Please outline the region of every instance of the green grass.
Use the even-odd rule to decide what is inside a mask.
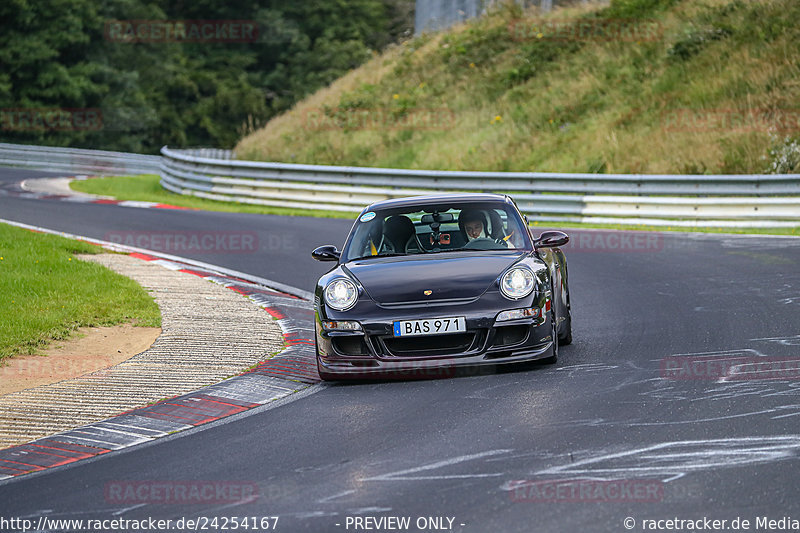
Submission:
[[[241,140],[236,148],[239,158],[296,163],[453,170],[701,174],[783,172],[800,171],[800,154],[789,141],[800,136],[796,118],[800,108],[800,23],[800,3],[795,0],[612,0],[610,7],[591,5],[560,9],[543,16],[510,5],[445,32],[415,38],[393,48],[311,96]],[[526,31],[540,26],[543,19],[564,28],[626,20],[654,30],[640,40],[627,37],[616,39],[559,38],[556,34],[511,31],[518,26]],[[434,127],[397,126],[397,121],[425,110],[450,110]],[[355,119],[367,111],[380,118],[365,127]]]
[[[93,245],[52,235],[36,233],[0,223],[0,353],[0,360],[20,354],[35,354],[54,340],[66,339],[79,327],[109,326],[124,323],[132,323],[137,326],[158,327],[161,322],[160,311],[151,296],[134,281],[97,264],[81,261],[74,258],[75,254],[95,254],[103,250]]]
[[[74,190],[87,193],[113,197],[120,200],[156,202],[176,206],[209,211],[282,215],[293,216],[307,216],[352,219],[356,213],[346,213],[334,211],[315,211],[311,210],[275,207],[219,201],[196,197],[176,194],[161,188],[159,175],[139,175],[137,176],[123,176],[96,178],[85,180],[72,181],[69,186]]]

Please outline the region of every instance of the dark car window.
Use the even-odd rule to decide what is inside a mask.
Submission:
[[[444,253],[456,251],[530,250],[532,245],[523,221],[513,207],[501,202],[479,203],[448,204],[368,211],[360,216],[345,245],[343,259],[347,261],[367,257]]]

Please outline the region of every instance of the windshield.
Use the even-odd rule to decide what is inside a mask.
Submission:
[[[532,246],[524,223],[519,215],[510,205],[500,202],[486,203],[460,203],[387,209],[364,212],[359,218],[345,246],[343,256],[345,261],[371,257],[413,255],[461,251],[530,250]]]

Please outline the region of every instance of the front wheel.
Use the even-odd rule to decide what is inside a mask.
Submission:
[[[571,313],[564,319],[564,325],[562,333],[558,336],[559,344],[562,345],[568,345],[572,343]]]
[[[571,311],[570,297],[569,293],[569,289],[567,287],[566,296],[566,300],[567,304],[566,307],[567,313],[564,321],[562,333],[559,336],[559,345],[568,345],[572,343]]]
[[[551,327],[551,334],[553,346],[553,352],[551,356],[540,360],[543,364],[555,364],[558,359],[558,354],[559,338],[557,332],[555,317],[555,312],[551,309],[550,315]]]

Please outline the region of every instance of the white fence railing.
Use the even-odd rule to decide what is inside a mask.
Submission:
[[[512,195],[522,211],[534,220],[554,222],[625,223],[670,226],[788,227],[800,225],[800,175],[647,175],[434,171],[305,165],[234,160],[227,151],[210,158],[207,151],[164,149],[161,173],[161,185],[173,192],[218,200],[261,205],[355,212],[372,202],[385,199],[438,192],[471,191],[505,193]]]
[[[214,149],[175,150],[164,146],[161,157],[117,152],[46,147],[0,143],[0,166],[16,166],[64,173],[98,175],[160,173],[162,186],[175,193],[231,202],[321,210],[355,212],[372,202],[385,199],[438,192],[474,191],[510,194],[529,219],[550,222],[617,223],[691,227],[707,226],[728,227],[800,227],[800,174],[756,175],[646,175],[436,171],[289,164],[235,160],[231,151]]]
[[[159,173],[161,156],[146,155],[108,151],[38,146],[0,143],[0,166],[20,167],[73,174],[82,174],[99,175]]]

